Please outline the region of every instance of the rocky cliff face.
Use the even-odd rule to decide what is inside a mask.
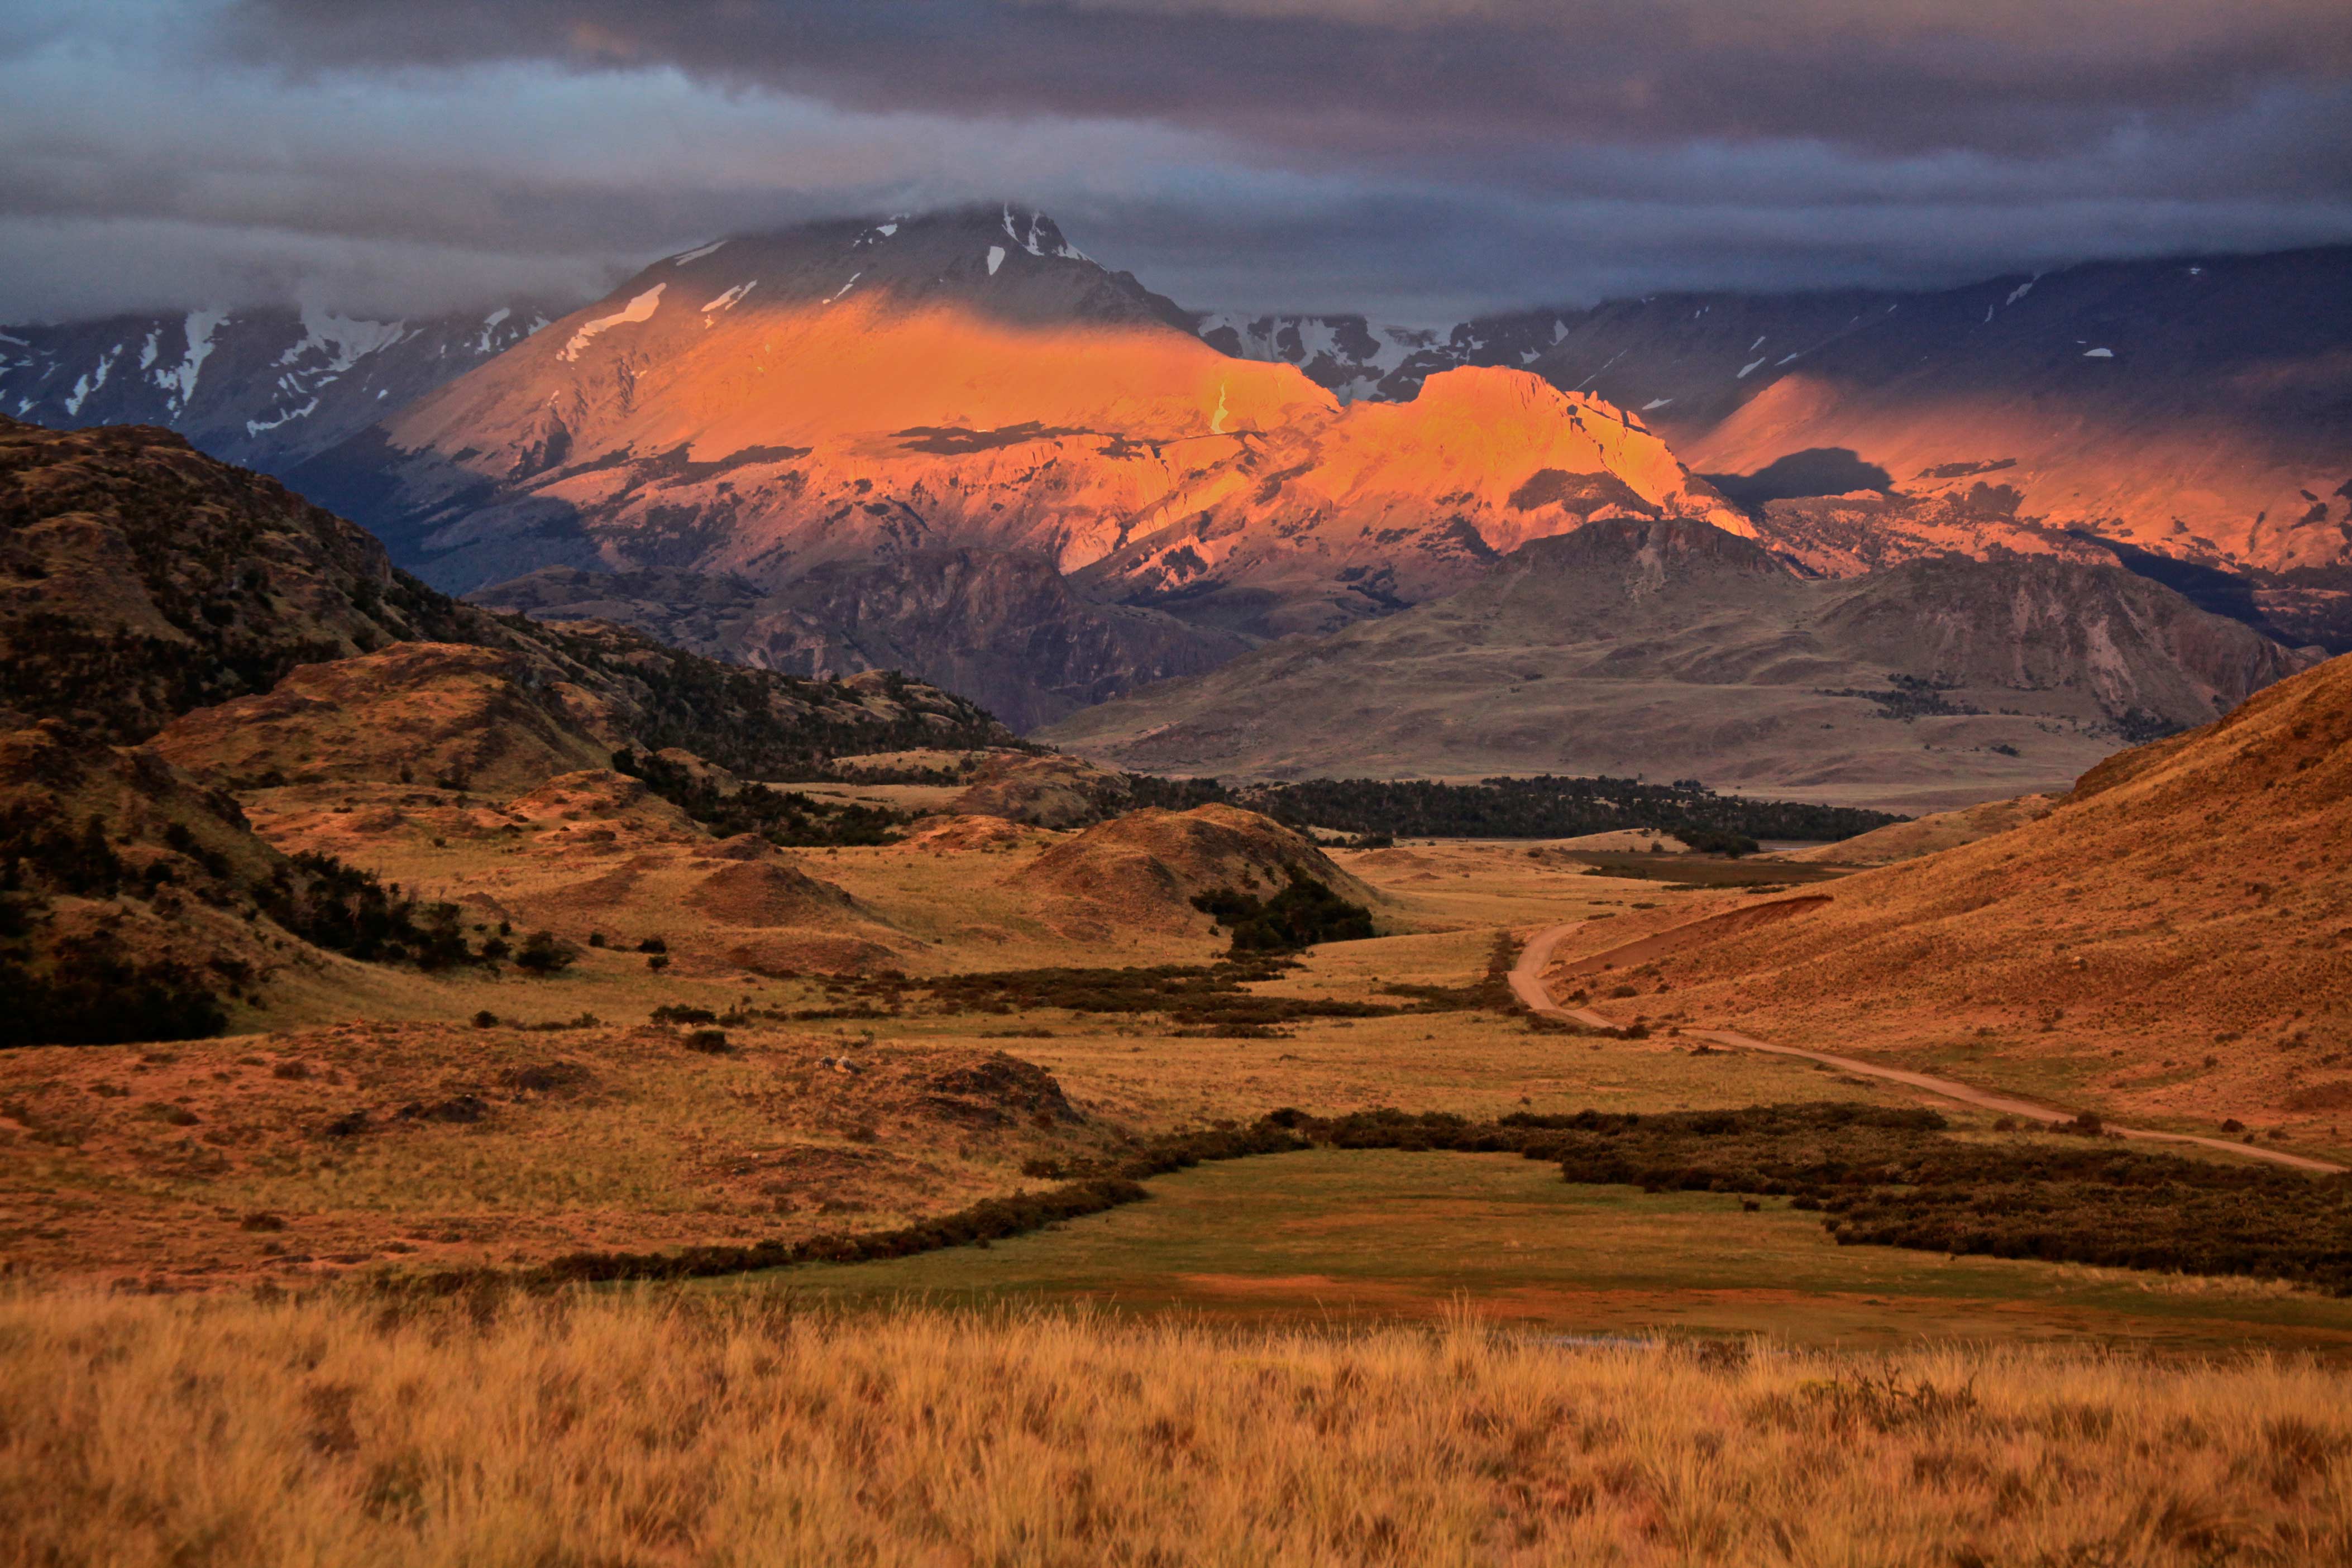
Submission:
[[[1045,559],[1018,552],[939,548],[868,564],[833,563],[769,592],[738,579],[674,572],[594,573],[556,567],[476,592],[473,602],[554,623],[595,618],[633,626],[666,643],[741,664],[820,679],[879,669],[908,669],[973,699],[1015,729],[1025,731],[1141,686],[1212,668],[1250,646],[1239,637],[1190,626],[1162,612],[1084,599]]]

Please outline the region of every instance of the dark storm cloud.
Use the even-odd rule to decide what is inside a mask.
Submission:
[[[673,243],[813,216],[1014,193],[1047,204],[1087,248],[1188,301],[1277,308],[1353,308],[1433,321],[1484,307],[1667,287],[1934,282],[2081,257],[2352,239],[2352,10],[2336,0],[101,0],[13,15],[0,4],[0,319],[205,290],[306,291],[390,310],[528,286],[582,288]]]
[[[523,0],[488,6],[467,0],[404,0],[394,17],[375,0],[252,0],[239,41],[270,58],[333,62],[541,58],[590,66],[670,62],[714,79],[778,86],[861,107],[1154,118],[1336,156],[1486,142],[1806,138],[1903,153],[1965,147],[2010,154],[2052,153],[2146,115],[2212,111],[2279,81],[2340,82],[2352,60],[2352,9],[2328,0],[2187,5],[2169,0],[2047,0],[2033,5],[1740,0],[1551,0],[1496,4],[1233,3],[1005,4],[1003,0]]]

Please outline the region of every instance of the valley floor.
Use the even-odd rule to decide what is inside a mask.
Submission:
[[[484,849],[431,820],[380,837],[373,864],[420,887],[489,871],[490,896],[583,943],[591,922],[616,938],[552,979],[386,977],[375,1022],[311,1016],[213,1041],[12,1052],[0,1103],[0,1247],[15,1277],[0,1306],[0,1554],[15,1561],[1154,1563],[2296,1563],[2352,1554],[2352,1300],[2289,1282],[1846,1244],[1790,1197],[1576,1183],[1534,1156],[1319,1145],[1150,1175],[1145,1198],[977,1245],[667,1284],[557,1285],[531,1271],[558,1258],[874,1234],[1051,1190],[1068,1170],[1292,1106],[1322,1118],[1385,1108],[1497,1119],[1839,1102],[1885,1113],[1933,1103],[1961,1139],[1994,1139],[1994,1114],[1790,1058],[1707,1048],[1673,995],[1590,999],[1637,1038],[1537,1026],[1502,983],[1528,932],[1575,922],[1564,955],[1801,891],[1822,869],[1623,855],[1606,868],[1524,843],[1418,843],[1335,857],[1378,892],[1384,936],[1315,948],[1297,968],[1192,1003],[1103,1011],[1064,977],[995,1002],[943,979],[1043,963],[1208,965],[1220,944],[1199,924],[1066,940],[1012,878],[1054,835],[983,854],[891,847],[797,854],[929,970],[853,979],[757,973],[726,958],[727,931],[667,888],[681,872],[647,843]],[[1972,1049],[1944,1070],[2118,1112],[2097,1071],[2041,1038]],[[260,820],[323,837],[336,816],[260,804]],[[2082,1144],[2032,1131],[1997,1134],[2027,1160]],[[639,880],[599,902],[600,858],[635,861]],[[657,917],[677,961],[656,971],[633,944]],[[704,1043],[656,1005],[730,1014]]]

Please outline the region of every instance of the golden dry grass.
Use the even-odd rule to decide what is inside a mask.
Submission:
[[[1816,913],[1693,950],[1625,975],[1647,1013],[1727,1025],[1785,1044],[1878,1056],[2161,1127],[2210,1134],[2232,1119],[2301,1152],[2339,1158],[2352,1147],[2352,658],[2339,658],[2267,689],[2218,725],[2116,757],[2049,816],[1973,843],[1839,881]],[[1689,906],[1576,933],[1557,950],[1565,963],[1712,909]]]
[[[2178,1367],[2073,1354],[1928,1350],[1885,1359],[1809,1355],[1740,1344],[1708,1352],[1578,1346],[1492,1334],[1465,1317],[1440,1331],[1253,1332],[1033,1313],[967,1318],[913,1310],[866,1317],[795,1310],[788,1297],[748,1292],[694,1300],[667,1292],[409,1305],[343,1296],[299,1303],[21,1295],[0,1302],[0,1554],[11,1562],[195,1565],[268,1563],[1061,1564],[1177,1563],[2287,1564],[2344,1561],[2352,1545],[2352,1376],[2273,1360]]]
[[[295,1279],[363,1266],[407,1268],[524,1265],[578,1249],[657,1248],[882,1228],[1020,1189],[1027,1159],[1097,1152],[1113,1130],[1058,1116],[1041,1127],[1026,1097],[974,1090],[961,1075],[992,1055],[988,1043],[860,1045],[834,1033],[734,1028],[727,1056],[691,1050],[676,1029],[598,1027],[551,1033],[436,1025],[360,1025],[294,1034],[142,1047],[51,1048],[9,1052],[0,1096],[0,1258],[39,1275],[214,1287],[261,1275]]]

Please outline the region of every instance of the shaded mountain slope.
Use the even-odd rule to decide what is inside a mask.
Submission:
[[[455,602],[394,569],[377,540],[270,480],[204,457],[172,433],[142,427],[57,433],[0,418],[0,703],[35,718],[56,717],[112,742],[142,742],[187,710],[268,692],[292,670],[415,642],[464,644],[513,657],[530,685],[576,689],[605,729],[655,749],[677,744],[754,776],[830,754],[926,744],[991,745],[1011,737],[980,709],[932,688],[880,673],[832,683],[731,667],[607,626],[556,630]]]
[[[390,321],[344,318],[318,309],[205,310],[156,316],[128,315],[61,324],[0,326],[0,410],[52,428],[152,424],[176,430],[210,455],[279,475],[520,342],[567,306],[513,300],[489,310]]]
[[[425,906],[334,861],[289,857],[257,837],[233,797],[194,781],[150,748],[112,746],[54,720],[28,725],[0,710],[0,1047],[185,1038],[211,1034],[285,987],[338,990],[358,984],[358,961],[405,961],[436,967],[475,962],[452,905]]]
[[[1833,1042],[1910,1059],[1934,1055],[1983,1082],[2064,1081],[2082,1095],[2204,1126],[2228,1115],[2253,1123],[2339,1123],[2352,1113],[2352,659],[2337,658],[2272,686],[2213,725],[2117,756],[2094,771],[2050,814],[1982,840],[1836,882],[1828,903],[1802,919],[1694,949],[1656,967],[1679,1007],[1798,1045]]]
[[[1698,777],[1716,786],[1800,797],[1951,804],[2065,784],[2133,733],[2199,723],[2310,660],[2123,570],[2057,561],[1930,560],[1843,582],[1797,578],[1760,546],[1697,522],[1597,522],[1568,537],[1525,545],[1486,581],[1454,596],[1326,638],[1277,642],[1214,672],[1091,710],[1045,732],[1057,744],[1122,765],[1163,772],[1400,776],[1531,773]]]
[[[472,602],[554,623],[593,617],[632,626],[673,646],[751,666],[820,679],[882,668],[908,670],[970,697],[1022,731],[1146,684],[1210,669],[1249,646],[1240,637],[1191,626],[1159,611],[1083,599],[1045,558],[1024,552],[942,548],[864,563],[833,563],[769,591],[738,579],[666,570],[609,574],[553,567],[473,593]]]

